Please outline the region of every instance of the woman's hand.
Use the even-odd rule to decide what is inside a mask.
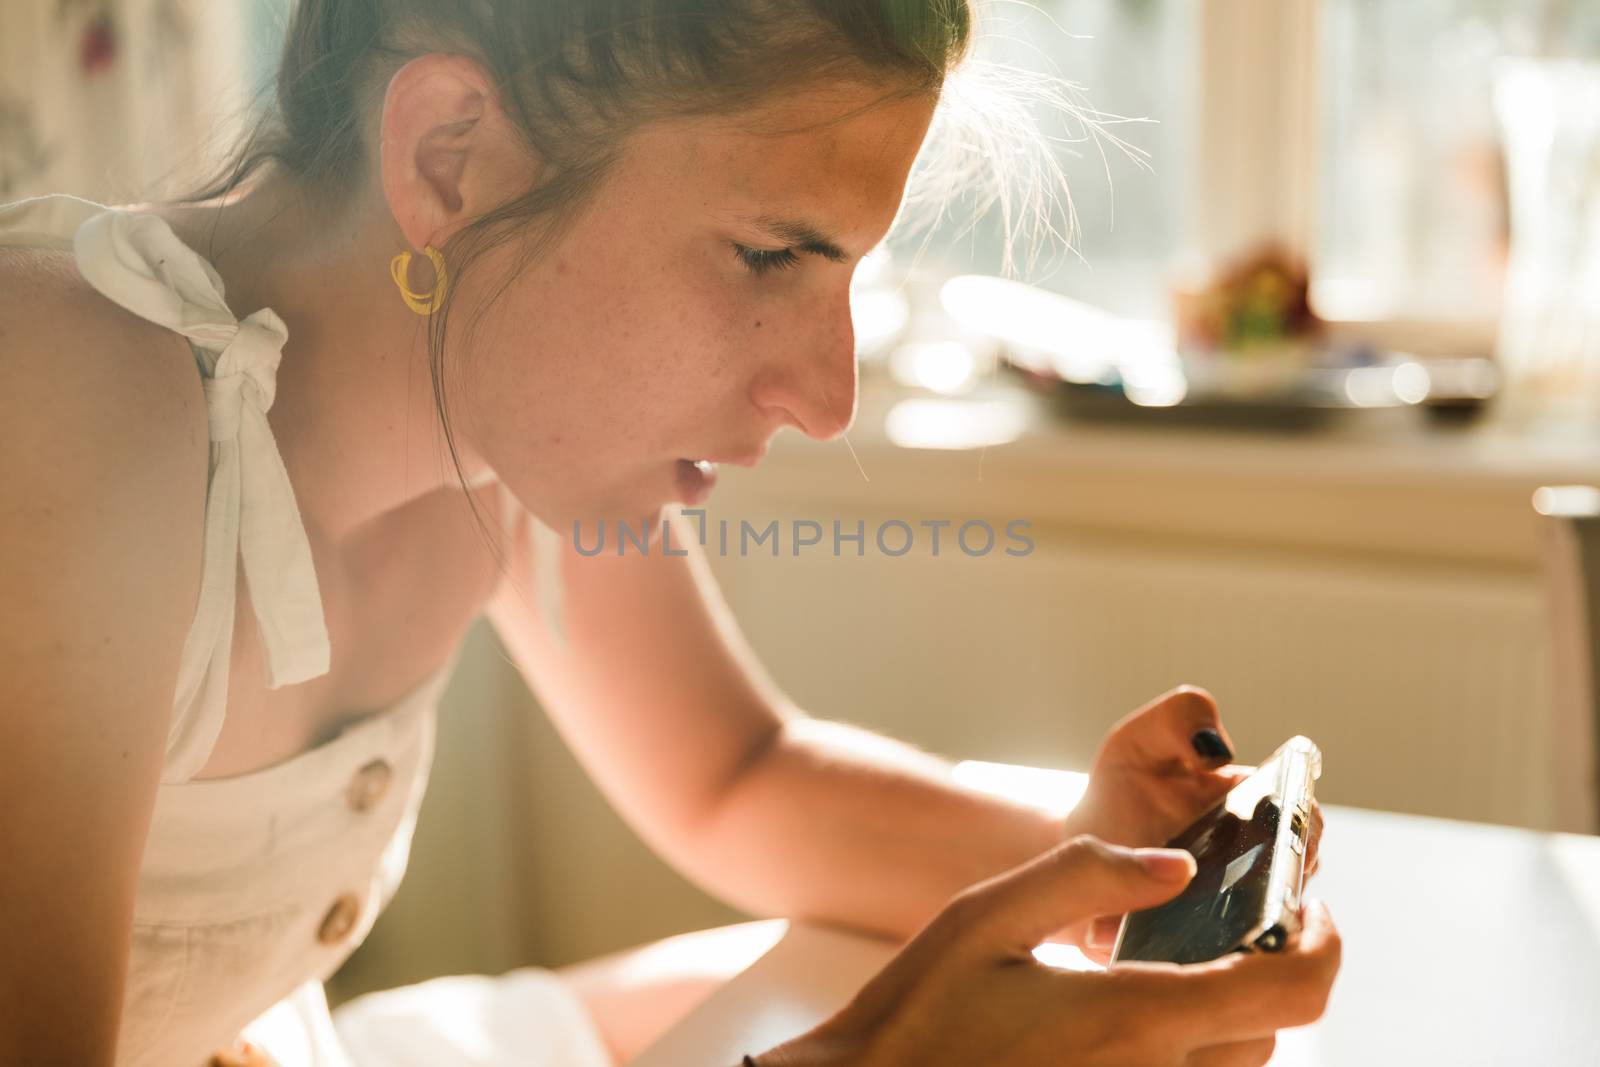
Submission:
[[[1163,695],[1119,720],[1103,741],[1092,766],[1086,793],[1064,822],[1064,838],[1087,832],[1105,841],[1135,847],[1164,845],[1217,803],[1235,785],[1247,778],[1256,768],[1231,764],[1234,748],[1220,720],[1215,700],[1203,689],[1185,685]],[[1120,923],[1120,915],[1106,914],[1055,933],[1054,938],[1080,946],[1090,958],[1106,963]],[[1316,871],[1323,818],[1319,807],[1314,804],[1307,856],[1307,878]]]
[[[1045,967],[1031,953],[1050,932],[1093,916],[1152,907],[1176,896],[1194,873],[1193,859],[1180,850],[1120,848],[1085,835],[961,894],[837,1015],[808,1034],[755,1058],[759,1067],[1025,1067],[1070,1063],[1080,1067],[1257,1067],[1271,1058],[1277,1029],[1307,1024],[1321,1016],[1339,966],[1341,944],[1324,907],[1308,901],[1301,933],[1281,954],[1238,954],[1198,965],[1127,963],[1101,972],[1074,972]]]

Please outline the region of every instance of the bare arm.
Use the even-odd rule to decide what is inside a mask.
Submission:
[[[961,888],[1025,860],[1061,840],[1061,825],[1041,813],[957,787],[944,762],[879,736],[807,717],[781,693],[759,665],[719,593],[687,520],[676,519],[673,547],[690,549],[687,557],[665,556],[655,542],[649,555],[581,557],[568,543],[562,561],[569,651],[552,647],[533,608],[527,555],[518,553],[489,613],[500,635],[567,741],[607,796],[657,850],[703,887],[755,913],[811,916],[901,935],[915,930]]]
[[[0,423],[0,857],[0,908],[6,945],[0,953],[0,1063],[112,1064],[118,1030],[137,874],[158,780],[181,647],[197,589],[206,456],[203,407],[195,447],[193,395],[175,386],[173,340],[43,278],[31,280],[0,267]]]
[[[702,845],[707,856],[732,868],[746,906],[768,914],[804,915],[906,937],[918,929],[963,889],[1025,861],[1064,840],[1062,824],[1045,813],[955,785],[946,762],[889,739],[839,723],[798,717],[787,724],[783,740],[730,789],[707,825]]]

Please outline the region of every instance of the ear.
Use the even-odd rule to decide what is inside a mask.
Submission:
[[[380,122],[378,160],[382,193],[407,243],[419,250],[431,243],[437,247],[464,224],[508,196],[513,169],[527,182],[529,164],[512,160],[506,120],[489,77],[479,64],[462,55],[431,53],[409,61],[394,74],[386,90]]]

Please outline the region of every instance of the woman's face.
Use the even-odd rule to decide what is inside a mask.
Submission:
[[[459,437],[537,514],[560,530],[580,521],[652,518],[669,501],[698,502],[684,490],[684,467],[698,459],[754,464],[778,429],[788,424],[821,441],[838,437],[853,419],[856,384],[849,288],[855,266],[886,234],[899,209],[910,169],[932,119],[934,101],[920,97],[888,103],[834,122],[874,96],[863,92],[804,95],[772,107],[772,128],[804,131],[761,135],[719,119],[676,120],[651,126],[631,140],[617,167],[569,230],[482,315],[451,414]],[[510,257],[476,272],[479,286],[493,286]],[[762,222],[810,225],[816,233],[772,232]]]

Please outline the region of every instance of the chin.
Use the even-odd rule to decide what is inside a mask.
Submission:
[[[669,509],[679,506],[694,507],[704,500],[710,488],[691,483],[686,486],[674,461],[657,466],[646,475],[614,483],[597,492],[555,501],[547,501],[535,511],[541,519],[565,537],[570,537],[575,523],[586,538],[592,538],[599,523],[614,528],[624,522],[634,530],[659,524]]]
[[[661,519],[665,510],[675,503],[675,496],[670,482],[664,486],[660,484],[636,486],[609,496],[603,500],[596,500],[566,522],[569,531],[573,522],[578,522],[583,530],[592,531],[600,523],[613,527],[625,523],[637,530],[643,525],[652,526]]]

